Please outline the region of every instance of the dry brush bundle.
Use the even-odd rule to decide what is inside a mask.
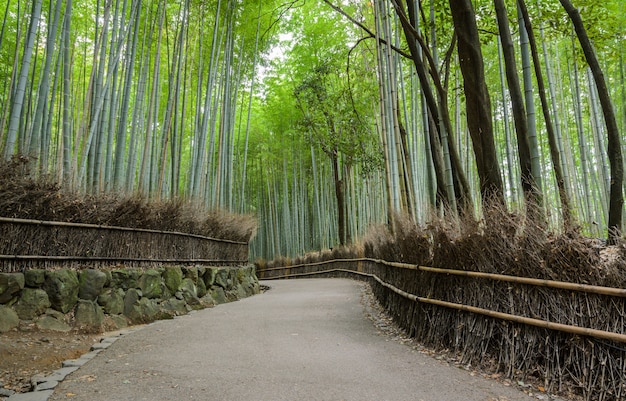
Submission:
[[[196,203],[182,199],[162,200],[153,200],[137,195],[131,196],[114,193],[106,193],[91,195],[65,191],[57,183],[31,177],[27,158],[15,157],[11,160],[0,165],[0,216],[4,217],[94,224],[181,232],[237,241],[248,242],[256,233],[256,221],[252,216],[235,214],[220,210],[208,210]]]
[[[436,347],[451,349],[460,354],[463,363],[475,365],[490,365],[514,378],[539,380],[548,391],[563,391],[573,389],[587,399],[623,399],[626,395],[626,353],[624,345],[515,323],[506,322],[475,314],[409,301],[380,287],[376,293],[398,323],[421,341]],[[378,236],[365,245],[372,257],[426,265],[430,254],[433,267],[493,273],[626,288],[625,245],[610,249],[601,249],[597,240],[586,238],[573,228],[561,233],[549,233],[523,216],[492,209],[482,222],[469,221],[458,224],[435,219],[424,229],[413,228],[414,235],[387,236],[386,242]],[[626,301],[622,298],[491,281],[480,278],[459,277],[386,267],[373,268],[384,281],[412,294],[547,321],[620,333],[626,333],[625,311]],[[424,247],[414,258],[407,260],[401,249]]]
[[[78,223],[184,233],[225,240],[246,243],[255,235],[256,221],[251,215],[238,215],[219,210],[208,210],[194,203],[179,199],[162,201],[155,201],[139,196],[125,196],[113,193],[92,195],[67,192],[54,182],[32,178],[27,158],[16,157],[0,166],[0,217],[74,223]],[[179,235],[129,231],[35,225],[23,225],[16,223],[2,223],[0,227],[0,255],[74,256],[81,257],[165,259],[192,259],[247,260],[247,245],[215,241]],[[15,263],[9,262],[2,269],[15,269]]]

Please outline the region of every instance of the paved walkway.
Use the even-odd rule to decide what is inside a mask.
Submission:
[[[494,381],[470,376],[468,372],[449,366],[378,334],[373,325],[365,316],[360,300],[360,285],[354,281],[338,279],[309,279],[264,282],[272,287],[269,292],[233,303],[221,305],[172,320],[157,322],[124,336],[69,376],[59,385],[50,399],[79,401],[142,400],[247,400],[338,400],[487,401],[515,401],[532,399],[523,393]]]

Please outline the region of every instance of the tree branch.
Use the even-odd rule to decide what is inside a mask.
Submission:
[[[377,39],[381,43],[386,45],[388,43],[383,39],[379,38],[376,34],[363,24],[345,12],[344,10],[330,2],[329,0],[323,0],[326,4],[345,17],[364,31],[369,34],[370,37]],[[407,53],[401,49],[397,47],[392,44],[391,47],[392,49],[404,57],[408,59],[412,59],[411,55]]]

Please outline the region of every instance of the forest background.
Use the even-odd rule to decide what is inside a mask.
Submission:
[[[575,0],[575,10],[568,1],[475,0],[403,2],[399,0],[352,1],[122,0],[73,1],[69,0],[5,0],[0,33],[0,150],[5,161],[19,154],[30,157],[30,174],[59,182],[65,189],[93,194],[115,192],[155,199],[186,198],[207,207],[255,215],[259,223],[258,235],[252,243],[251,257],[289,256],[350,242],[364,235],[370,226],[392,222],[396,211],[423,225],[436,216],[478,216],[491,205],[522,212],[552,231],[577,223],[585,234],[604,238],[620,235],[622,216],[623,159],[621,153],[626,125],[626,97],[624,57],[626,10],[621,0]],[[613,126],[606,108],[613,109]],[[584,48],[585,34],[592,48]],[[579,14],[584,24],[575,26]]]

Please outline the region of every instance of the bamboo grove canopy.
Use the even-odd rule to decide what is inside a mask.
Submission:
[[[626,98],[624,56],[626,10],[621,0],[565,0],[546,2],[522,0],[325,1],[151,0],[35,0],[31,2],[8,0],[0,7],[0,150],[5,161],[19,154],[29,157],[31,174],[57,179],[65,188],[95,194],[103,192],[140,193],[148,197],[194,199],[209,207],[257,215],[260,232],[252,246],[252,255],[291,255],[353,241],[373,224],[390,222],[392,212],[405,213],[417,222],[426,222],[433,211],[448,215],[480,216],[487,202],[522,212],[552,228],[578,223],[590,235],[617,239],[622,227],[623,156],[621,139],[626,127]]]

